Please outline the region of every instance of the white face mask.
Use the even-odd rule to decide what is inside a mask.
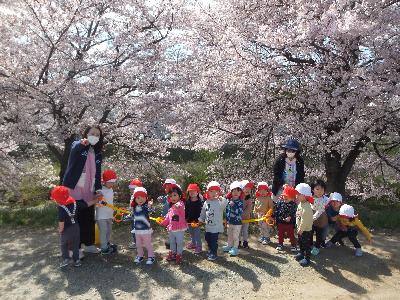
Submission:
[[[296,153],[294,152],[286,152],[286,154],[289,159],[293,159],[295,157]]]
[[[93,146],[97,144],[99,140],[99,137],[91,135],[90,134],[87,138],[89,143]]]

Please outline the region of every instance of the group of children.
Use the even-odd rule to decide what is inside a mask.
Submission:
[[[256,186],[247,180],[231,182],[228,195],[223,196],[220,184],[214,180],[209,183],[203,196],[198,185],[193,183],[188,185],[185,193],[175,180],[167,179],[164,184],[165,195],[159,198],[163,207],[162,217],[151,217],[153,203],[149,199],[147,192],[140,180],[134,178],[129,186],[132,195],[130,203],[132,222],[132,235],[133,241],[130,247],[138,250],[134,261],[138,264],[144,261],[144,249],[147,253],[146,264],[150,265],[156,262],[152,244],[152,220],[167,229],[169,242],[165,244],[170,248],[166,260],[181,263],[183,259],[184,237],[187,230],[190,234],[190,242],[185,246],[199,255],[202,251],[201,227],[204,226],[205,238],[208,248],[207,259],[211,261],[217,259],[219,234],[224,232],[226,226],[228,241],[222,250],[233,256],[239,255],[239,248],[248,248],[249,222],[258,222],[260,237],[258,241],[264,245],[268,245],[275,225],[278,233],[278,251],[284,250],[284,236],[289,238],[291,246],[290,251],[297,253],[296,258],[302,266],[308,266],[311,254],[318,255],[321,248],[330,247],[337,243],[343,243],[342,239],[347,236],[356,249],[355,256],[362,256],[362,250],[357,238],[358,229],[362,231],[370,242],[371,236],[356,215],[352,206],[343,203],[340,193],[331,193],[328,199],[325,195],[326,185],[321,179],[309,184],[301,183],[294,186],[284,185],[281,195],[274,202],[267,182],[259,182]],[[61,267],[67,266],[70,258],[68,249],[72,247],[74,266],[80,266],[79,255],[79,224],[75,221],[79,210],[74,199],[70,197],[66,187],[58,186],[52,190],[52,199],[59,204],[59,227],[63,260]],[[110,240],[112,227],[113,209],[106,204],[113,204],[113,186],[117,178],[116,174],[111,170],[103,171],[103,186],[96,210],[96,219],[100,232],[101,252],[106,255],[115,251],[115,247]],[[334,227],[336,233],[326,243],[329,227]],[[253,190],[255,190],[255,198],[253,202]]]

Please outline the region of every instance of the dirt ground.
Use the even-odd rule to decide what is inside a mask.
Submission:
[[[205,259],[205,254],[199,256],[187,251],[183,252],[185,261],[181,266],[169,263],[163,258],[167,252],[162,243],[165,235],[157,234],[156,246],[157,262],[154,266],[136,265],[132,262],[136,251],[127,249],[129,238],[128,226],[115,226],[114,240],[119,244],[120,250],[117,255],[107,256],[88,254],[80,268],[69,267],[63,271],[57,269],[60,261],[57,232],[52,229],[0,228],[0,299],[195,299],[259,299],[263,298],[298,299],[400,299],[400,235],[381,232],[375,233],[373,245],[365,245],[365,240],[361,239],[364,246],[364,256],[360,258],[354,257],[354,250],[346,246],[323,250],[319,256],[313,258],[312,266],[305,268],[300,267],[290,252],[277,253],[274,247],[275,243],[269,246],[260,245],[253,236],[250,244],[253,249],[241,250],[239,257],[230,257],[221,253],[221,257],[215,262],[210,262]],[[221,237],[220,246],[224,244],[225,235]]]

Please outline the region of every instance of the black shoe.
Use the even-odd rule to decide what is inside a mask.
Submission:
[[[345,245],[343,241],[344,240],[339,240],[338,243],[342,246],[344,246]]]
[[[118,246],[115,244],[110,244],[110,247],[112,251],[112,253],[118,253]]]
[[[101,250],[101,254],[104,255],[108,255],[112,253],[113,251],[114,250],[110,247],[109,247],[105,249],[103,249]]]
[[[170,243],[169,242],[165,242],[165,245],[166,249],[170,249]]]
[[[250,248],[248,244],[248,241],[244,241],[243,244],[243,248]]]
[[[299,252],[299,254],[298,252],[295,256],[296,261],[300,261],[300,260],[304,259],[304,255],[303,254]]]

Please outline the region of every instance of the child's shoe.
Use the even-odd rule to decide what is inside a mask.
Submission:
[[[309,265],[310,264],[310,260],[305,258],[303,258],[303,259],[299,261],[300,265],[304,267]]]
[[[143,257],[137,256],[136,257],[134,261],[136,264],[140,264],[144,259]]]
[[[248,241],[244,241],[243,244],[243,248],[245,248],[249,249],[250,248],[248,244]]]
[[[194,244],[191,242],[189,242],[186,246],[187,249],[192,250],[190,249],[195,249],[196,248],[195,244]]]
[[[262,243],[264,241],[265,237],[260,237],[258,240],[259,243]]]
[[[74,267],[81,267],[81,265],[82,265],[80,260],[79,259],[74,262]]]
[[[270,238],[265,237],[263,241],[262,242],[263,245],[268,245],[270,242]]]
[[[194,254],[200,254],[202,251],[202,247],[201,246],[197,246],[194,252]]]
[[[356,248],[355,255],[356,257],[360,257],[363,256],[363,253],[361,248]]]
[[[283,245],[282,244],[278,244],[278,246],[276,248],[277,251],[283,251]]]
[[[136,243],[135,242],[131,242],[128,246],[129,249],[136,249]]]
[[[333,245],[334,244],[330,241],[329,241],[325,243],[325,247],[327,248],[331,248]]]
[[[176,260],[176,253],[173,253],[171,250],[168,254],[167,258],[166,259],[167,261],[171,261]]]
[[[344,246],[345,245],[343,240],[342,239],[337,242],[342,246]]]
[[[67,267],[69,265],[70,261],[70,259],[65,259],[60,263],[59,268],[62,268],[60,269]]]
[[[146,263],[146,265],[150,265],[154,264],[155,260],[155,258],[153,257],[148,257]]]
[[[108,247],[104,249],[101,249],[101,254],[104,255],[108,255],[112,253],[113,251],[114,250],[110,247]]]
[[[290,251],[293,252],[298,252],[299,251],[298,247],[294,246],[291,246]]]
[[[302,261],[300,260],[304,259],[304,255],[303,254],[299,252],[295,257],[295,259],[298,261]]]
[[[217,258],[217,256],[213,254],[209,254],[207,260],[212,261],[216,260]]]
[[[112,252],[110,253],[118,253],[118,246],[115,244],[109,244],[110,249],[111,247]]]
[[[311,254],[315,256],[319,254],[319,249],[317,247],[313,247],[311,251]]]
[[[229,254],[232,256],[237,256],[239,254],[239,250],[237,248],[233,247],[229,250]]]
[[[177,264],[180,264],[183,260],[183,259],[182,255],[178,254],[176,254],[176,259],[175,259]]]
[[[231,246],[227,245],[226,244],[223,248],[223,252],[228,252],[233,248]]]

